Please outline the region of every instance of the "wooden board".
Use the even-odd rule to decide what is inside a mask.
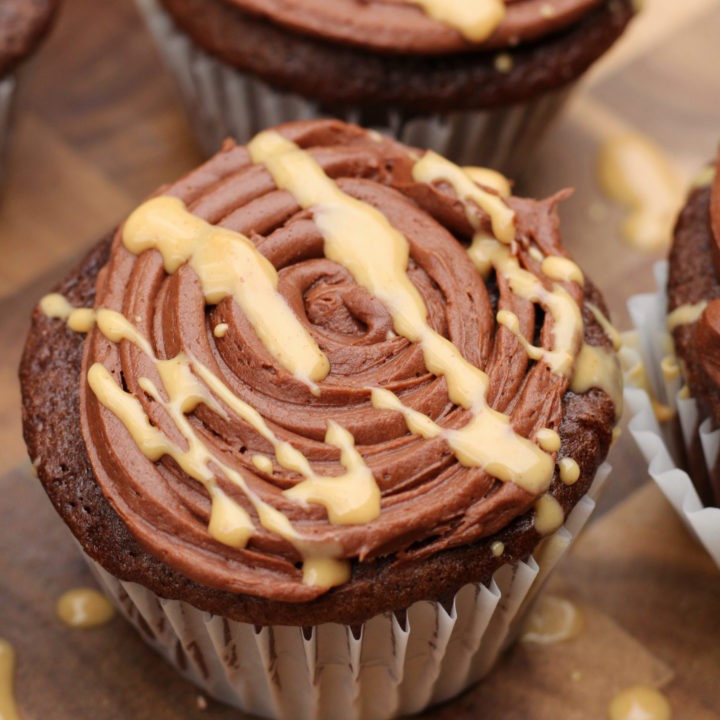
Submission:
[[[231,718],[238,714],[216,703],[200,701],[198,691],[178,677],[118,619],[95,630],[71,630],[55,619],[54,604],[61,592],[91,581],[70,537],[31,475],[21,438],[16,369],[30,308],[64,270],[144,196],[201,160],[171,79],[162,67],[130,1],[68,0],[51,40],[24,73],[0,213],[0,520],[0,632],[17,650],[16,696],[24,719]],[[720,572],[688,535],[656,489],[647,483],[646,467],[626,434],[613,449],[614,474],[593,523],[551,582],[551,591],[571,598],[583,608],[587,628],[577,639],[555,646],[516,645],[484,683],[453,704],[427,714],[426,718],[545,719],[593,720],[602,717],[614,691],[639,682],[662,686],[679,716],[701,720],[718,717],[720,662]],[[635,130],[656,143],[684,184],[714,152],[720,136],[720,77],[718,73],[720,14],[715,0],[645,0],[645,10],[622,42],[585,80],[516,188],[522,193],[542,196],[569,185],[577,189],[561,210],[566,243],[605,292],[619,327],[627,327],[626,297],[653,288],[652,265],[665,251],[644,252],[624,242],[620,228],[625,208],[605,196],[595,177],[599,149],[616,134]]]

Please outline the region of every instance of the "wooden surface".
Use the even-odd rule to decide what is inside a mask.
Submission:
[[[172,82],[161,66],[130,0],[68,0],[54,34],[24,74],[0,214],[0,590],[0,636],[12,641],[18,656],[16,695],[23,719],[230,718],[237,714],[217,704],[199,707],[197,690],[175,676],[119,619],[93,631],[72,630],[61,625],[54,615],[54,601],[64,590],[91,582],[67,532],[32,479],[20,433],[16,368],[30,308],[67,267],[152,189],[195,165],[200,159]],[[436,718],[561,719],[594,720],[601,718],[614,691],[639,682],[662,686],[679,718],[701,720],[720,717],[720,572],[689,537],[648,479],[645,467],[626,433],[613,450],[614,475],[593,523],[552,581],[552,590],[578,602],[586,613],[586,630],[576,640],[550,647],[518,645],[483,684],[453,705],[427,716]],[[522,194],[544,195],[572,185],[577,193],[562,205],[563,233],[574,255],[605,292],[617,325],[627,328],[626,298],[652,288],[652,263],[664,253],[643,252],[624,242],[620,230],[624,209],[600,190],[595,177],[599,148],[626,130],[640,132],[660,147],[684,184],[713,153],[720,136],[719,9],[717,0],[645,0],[645,10],[618,47],[590,73],[516,188]]]

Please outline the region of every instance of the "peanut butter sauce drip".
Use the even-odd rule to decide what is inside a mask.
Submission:
[[[113,606],[106,596],[93,588],[79,587],[67,591],[58,598],[56,605],[56,611],[60,620],[67,625],[76,628],[92,628],[109,622],[114,616],[115,612]]]
[[[505,6],[503,0],[404,0],[420,6],[428,15],[457,29],[467,39],[474,42],[484,41],[498,26],[505,15]]]
[[[554,201],[539,203],[506,197],[433,153],[413,157],[404,146],[337,122],[300,123],[260,134],[246,148],[232,147],[134,212],[114,239],[112,258],[99,277],[95,309],[88,310],[81,396],[83,431],[94,471],[106,497],[142,544],[188,577],[211,587],[289,601],[308,600],[349,579],[351,562],[398,553],[429,553],[487,538],[520,514],[535,512],[538,533],[552,533],[564,520],[562,508],[548,491],[554,477],[575,482],[570,459],[557,466],[563,394],[583,376],[584,331],[582,314],[584,276],[560,248],[554,228]],[[617,397],[610,360],[597,366],[593,383]],[[68,319],[76,311],[55,298],[44,301],[45,313]],[[493,300],[484,279],[491,277],[498,292]],[[451,227],[468,245],[464,248],[445,227]]]

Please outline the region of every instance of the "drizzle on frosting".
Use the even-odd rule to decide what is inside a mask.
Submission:
[[[186,211],[181,200],[167,195],[148,200],[126,220],[123,234],[125,246],[136,255],[153,248],[160,251],[167,273],[173,273],[185,262],[198,273],[207,303],[214,304],[229,296],[235,300],[250,320],[263,343],[278,362],[303,381],[313,383],[324,378],[329,369],[328,361],[277,291],[277,272],[247,237],[209,224]]]
[[[94,333],[95,348],[114,347],[139,368],[135,390],[125,385],[95,351],[86,370],[92,395],[123,428],[148,461],[161,464],[169,458],[204,489],[209,500],[208,534],[228,548],[249,550],[256,540],[274,547],[282,541],[294,549],[303,584],[320,590],[346,581],[351,573],[348,558],[378,551],[360,544],[354,555],[347,551],[354,526],[371,526],[386,513],[403,518],[403,503],[391,498],[385,503],[373,456],[365,457],[350,426],[328,416],[323,435],[313,439],[312,451],[301,451],[283,437],[284,431],[224,378],[221,367],[202,362],[190,349],[170,354],[156,344],[146,318],[102,306],[102,294],[97,309],[84,309],[76,330]],[[482,471],[480,475],[522,489],[526,509],[534,502],[536,531],[551,534],[564,520],[563,508],[547,491],[556,474],[568,484],[576,481],[579,469],[569,457],[555,464],[562,442],[555,426],[539,425],[519,433],[510,414],[490,406],[490,377],[430,322],[430,310],[411,274],[410,242],[377,207],[346,193],[311,154],[275,131],[266,131],[247,145],[252,163],[265,169],[279,191],[287,193],[310,217],[322,240],[322,255],[348,275],[371,302],[381,304],[389,319],[380,340],[418,347],[425,374],[443,381],[448,401],[468,417],[458,425],[416,407],[402,386],[359,386],[373,409],[401,419],[411,436],[444,445],[460,467]],[[619,401],[610,353],[583,344],[583,324],[578,302],[584,280],[577,266],[566,258],[546,255],[533,246],[526,251],[537,267],[534,273],[517,255],[515,213],[504,198],[507,188],[489,178],[481,188],[477,170],[465,171],[431,152],[412,161],[413,181],[456,193],[475,236],[466,255],[483,277],[494,272],[517,301],[497,311],[498,326],[521,346],[530,360],[549,369],[559,389],[571,385],[578,393],[597,386]],[[211,307],[234,301],[258,337],[262,348],[320,401],[333,392],[333,369],[321,342],[299,319],[296,308],[280,292],[281,274],[245,234],[204,221],[175,196],[160,196],[147,201],[130,216],[121,235],[123,249],[140,260],[150,251],[158,253],[166,276],[179,275],[186,267],[195,274],[203,301]],[[220,422],[251,430],[260,440],[243,462],[226,457],[194,417],[196,412],[210,413]],[[551,320],[538,345],[532,344],[522,307],[540,306]],[[42,300],[45,314],[70,320],[79,311],[58,296]],[[268,491],[254,480],[254,473],[282,475],[285,486]],[[320,512],[332,527],[347,527],[349,535],[307,529]],[[221,344],[232,337],[223,315],[207,332]],[[328,466],[325,457],[339,458]],[[237,586],[252,594],[252,586]]]
[[[582,613],[578,606],[566,599],[555,595],[543,594],[538,600],[535,606],[525,622],[520,635],[522,641],[547,645],[570,640],[578,636],[584,628],[584,621]]]
[[[623,689],[613,697],[608,707],[608,720],[635,720],[639,718],[643,720],[672,720],[673,716],[672,708],[667,698],[658,690],[649,686],[637,685]]]
[[[56,606],[57,615],[67,626],[79,628],[91,628],[108,622],[114,615],[114,608],[105,595],[92,588],[81,587],[72,589],[62,594],[58,599]]]
[[[446,23],[458,29],[467,39],[476,42],[486,39],[501,22],[505,14],[505,3],[501,0],[404,0],[408,2],[420,5],[429,16]]]

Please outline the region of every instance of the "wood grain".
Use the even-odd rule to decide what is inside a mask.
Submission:
[[[24,73],[0,213],[0,543],[0,635],[14,643],[18,654],[16,694],[23,718],[138,720],[237,718],[239,714],[213,702],[198,704],[198,692],[157,658],[119,618],[96,630],[70,630],[55,619],[54,600],[66,589],[92,581],[72,541],[31,474],[21,439],[16,369],[30,308],[64,271],[146,194],[194,166],[201,158],[170,76],[165,72],[130,0],[67,0],[52,37]],[[584,608],[588,629],[571,644],[541,648],[518,644],[480,687],[424,717],[513,720],[597,720],[614,692],[637,681],[663,686],[679,717],[704,720],[718,717],[720,662],[720,572],[687,533],[648,478],[645,465],[626,434],[613,450],[614,475],[593,523],[551,582],[550,590],[573,599]],[[645,10],[621,44],[589,74],[516,187],[519,192],[543,197],[570,185],[577,190],[560,208],[566,244],[605,293],[618,326],[627,327],[626,300],[630,294],[653,289],[652,264],[665,253],[647,254],[625,243],[619,228],[626,210],[602,194],[595,175],[599,147],[620,132],[637,131],[658,144],[684,182],[713,154],[720,136],[719,10],[716,0],[645,0]]]

